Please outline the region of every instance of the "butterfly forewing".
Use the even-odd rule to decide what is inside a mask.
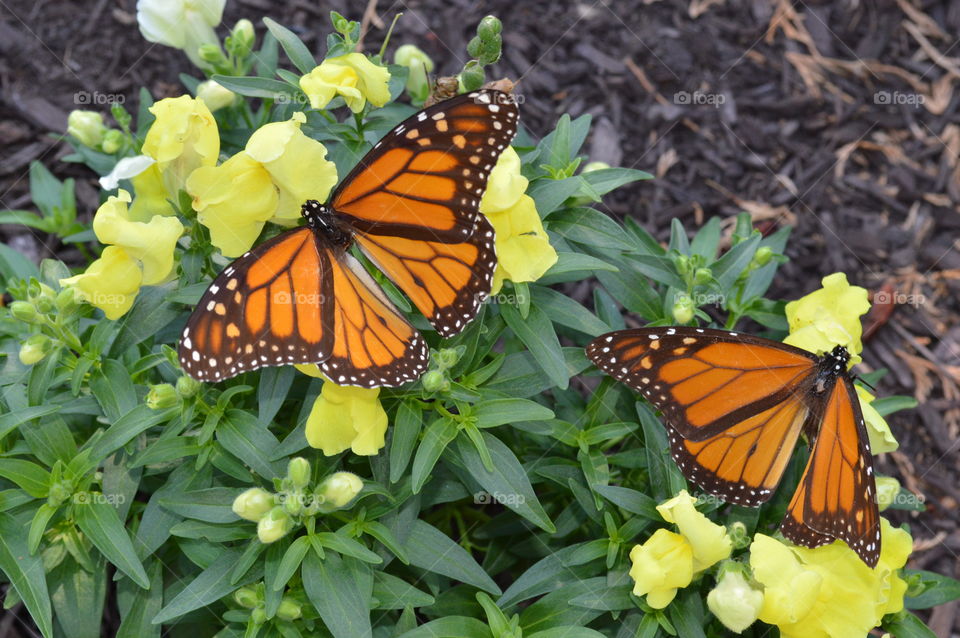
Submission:
[[[221,272],[205,292],[184,329],[179,348],[179,358],[184,371],[200,381],[216,381],[265,366],[295,363],[318,363],[331,355],[334,343],[333,305],[323,303],[334,296],[328,251],[320,244],[312,231],[304,227],[280,235],[259,245],[236,260]]]
[[[844,375],[836,380],[825,392],[827,397],[820,416],[820,426],[799,487],[792,499],[782,529],[784,535],[795,543],[810,547],[822,545],[834,538],[844,540],[871,568],[877,564],[880,550],[879,510],[876,500],[876,491],[872,457],[857,394],[851,381]]]

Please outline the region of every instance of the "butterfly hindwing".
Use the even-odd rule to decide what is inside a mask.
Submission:
[[[334,349],[333,307],[324,301],[333,298],[334,292],[328,253],[309,228],[303,227],[282,234],[257,246],[236,260],[216,277],[202,297],[184,330],[179,349],[180,364],[188,374],[201,381],[216,381],[265,366],[293,363],[317,363],[327,358]]]

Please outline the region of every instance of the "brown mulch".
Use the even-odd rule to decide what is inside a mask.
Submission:
[[[921,406],[891,419],[902,448],[879,459],[879,472],[893,476],[927,500],[924,516],[893,513],[895,520],[909,522],[918,548],[910,566],[956,575],[960,545],[960,92],[960,2],[919,0],[791,2],[787,0],[582,1],[578,2],[433,0],[373,4],[387,25],[396,10],[404,11],[394,42],[415,42],[437,60],[440,74],[456,73],[475,24],[489,12],[504,20],[505,51],[495,75],[520,79],[524,122],[536,136],[548,131],[561,113],[592,114],[594,127],[586,148],[591,159],[648,170],[658,177],[611,194],[605,205],[617,216],[632,215],[662,238],[676,216],[690,229],[712,216],[748,211],[764,230],[788,224],[796,228],[772,296],[794,298],[817,287],[822,276],[840,270],[875,294],[880,309],[869,319],[864,368],[890,370],[877,393],[915,395]],[[46,1],[6,0],[0,7],[0,208],[30,207],[27,166],[40,160],[59,177],[76,177],[80,213],[89,216],[99,203],[96,182],[84,168],[59,161],[70,150],[57,139],[72,108],[101,108],[97,96],[119,96],[135,111],[138,88],[145,85],[156,98],[182,93],[177,73],[192,71],[181,52],[143,42],[136,28],[134,0]],[[358,20],[366,3],[238,0],[229,3],[225,25],[245,16],[256,23],[265,14],[294,29],[314,49],[322,52],[330,8]],[[47,239],[13,227],[0,227],[4,240],[31,257],[75,257]],[[960,630],[956,605],[936,609],[929,621],[939,637]],[[384,32],[373,19],[366,42],[369,51],[379,45]]]

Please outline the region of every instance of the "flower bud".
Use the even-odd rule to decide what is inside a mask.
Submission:
[[[725,627],[738,634],[755,622],[763,604],[764,598],[763,593],[751,587],[742,573],[739,569],[731,569],[724,572],[718,584],[707,596],[707,605],[710,610]]]
[[[460,359],[462,355],[462,351],[461,348],[441,348],[436,354],[434,359],[440,369],[445,370],[453,367]]]
[[[728,536],[734,549],[742,549],[748,547],[753,540],[744,523],[740,521],[735,521],[727,526],[727,530]]]
[[[176,405],[179,401],[179,397],[174,386],[168,383],[152,385],[146,399],[146,406],[152,410],[164,409]]]
[[[892,477],[878,477],[875,479],[877,492],[877,501],[880,511],[886,510],[894,501],[901,490],[901,486],[898,480]]]
[[[425,390],[430,393],[443,391],[449,388],[449,382],[444,373],[437,370],[429,370],[423,377],[422,383]]]
[[[408,93],[417,100],[425,99],[429,93],[429,82],[428,75],[434,68],[434,63],[427,54],[412,44],[406,44],[399,47],[394,55],[394,63],[408,68],[408,76],[406,86]]]
[[[232,508],[233,512],[243,519],[254,522],[257,522],[274,507],[274,494],[258,487],[247,489],[233,500]]]
[[[320,511],[329,512],[344,507],[350,503],[362,489],[363,483],[359,476],[349,472],[342,471],[329,475],[316,490],[317,501],[321,504]]]
[[[50,486],[48,492],[47,503],[53,507],[57,507],[67,500],[71,495],[73,490],[69,482],[65,481],[55,481]]]
[[[694,273],[694,285],[704,285],[710,283],[713,279],[712,272],[710,268],[702,267],[696,269]]]
[[[677,271],[681,276],[685,275],[690,271],[691,265],[689,256],[682,255],[677,255],[674,259]]]
[[[479,89],[483,84],[485,80],[485,73],[482,66],[474,60],[470,60],[464,67],[460,75],[460,80],[463,86],[466,91],[471,91]]]
[[[36,309],[33,304],[25,301],[15,301],[8,307],[13,317],[21,321],[28,323],[33,323],[39,320],[39,316]]]
[[[53,350],[53,343],[47,335],[38,334],[32,336],[25,340],[19,352],[19,358],[21,363],[28,366],[36,364],[47,356]]]
[[[191,377],[185,375],[178,378],[176,384],[176,390],[179,395],[184,398],[190,398],[196,395],[202,386],[202,382],[196,380]]]
[[[106,132],[106,128],[101,114],[97,112],[84,110],[72,110],[68,117],[68,124],[67,133],[73,137],[84,146],[95,147],[101,143]]]
[[[283,598],[278,607],[276,612],[276,616],[283,620],[292,621],[301,617],[302,613],[301,605],[289,598]]]
[[[200,59],[213,65],[224,64],[228,63],[220,46],[214,43],[206,43],[199,46],[198,53]]]
[[[694,317],[695,306],[691,298],[686,295],[677,295],[674,300],[674,304],[672,308],[672,314],[675,321],[679,324],[688,324]]]
[[[116,129],[109,129],[105,135],[101,147],[105,154],[113,154],[122,148],[124,139],[123,132]]]
[[[268,620],[265,609],[262,607],[257,607],[251,611],[250,620],[256,625],[260,625],[265,623]]]
[[[254,26],[250,20],[246,19],[241,19],[235,25],[228,38],[228,48],[235,57],[242,58],[246,57],[251,51],[255,41],[255,33]]]
[[[77,306],[81,302],[78,298],[76,289],[70,286],[65,286],[57,295],[54,302],[57,309],[61,312],[65,312]]]
[[[241,606],[249,609],[253,609],[260,605],[261,599],[256,590],[251,587],[242,587],[234,592],[234,600]]]
[[[478,26],[477,31],[478,35],[485,40],[493,39],[500,35],[502,30],[502,23],[496,16],[488,15],[481,20]]]
[[[201,99],[211,112],[230,106],[236,101],[236,94],[213,80],[208,80],[198,85],[197,90],[197,98]]]
[[[265,544],[273,543],[287,534],[292,527],[293,522],[289,516],[282,507],[275,507],[268,512],[258,521],[257,530],[258,536],[261,542]]]
[[[37,311],[42,314],[47,314],[52,313],[56,309],[53,297],[44,295],[36,299],[34,303]]]
[[[291,484],[296,488],[303,488],[309,483],[311,476],[311,466],[308,460],[302,457],[295,457],[289,461],[288,465],[287,476],[290,480]]]
[[[284,511],[291,516],[298,516],[303,510],[303,503],[304,497],[302,491],[298,490],[293,490],[293,491],[282,494],[283,499],[282,504]]]
[[[771,248],[767,246],[760,246],[754,254],[751,264],[751,269],[762,267],[769,263],[773,256],[773,252]]]

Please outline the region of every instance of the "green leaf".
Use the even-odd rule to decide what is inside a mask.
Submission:
[[[654,521],[659,521],[661,517],[656,509],[657,502],[648,495],[642,492],[628,488],[610,485],[593,485],[593,490],[614,504],[629,512]]]
[[[361,543],[340,533],[324,532],[314,534],[314,538],[325,547],[332,549],[344,555],[353,557],[365,562],[374,564],[378,564],[383,562],[381,557],[368,549]]]
[[[422,426],[422,412],[417,405],[409,401],[404,401],[398,406],[391,434],[389,455],[390,471],[390,482],[395,483],[403,477],[418,439]]]
[[[49,491],[51,478],[49,472],[37,464],[24,460],[12,458],[0,458],[0,476],[13,482],[34,498],[45,498]]]
[[[531,292],[532,302],[546,313],[553,323],[568,327],[594,337],[611,330],[611,327],[597,317],[578,302],[558,291],[541,286],[531,286]]]
[[[617,267],[596,257],[584,254],[558,250],[558,261],[537,281],[541,286],[570,281],[576,281],[590,276],[596,271],[603,271],[614,272],[619,271]]]
[[[92,392],[103,410],[104,414],[111,423],[117,421],[122,416],[137,406],[139,402],[129,373],[119,361],[110,359],[103,361],[100,370],[91,375],[90,386]]]
[[[302,574],[304,588],[310,601],[316,609],[327,628],[335,638],[366,638],[373,637],[368,604],[372,592],[366,589],[359,578],[358,570],[350,567],[349,559],[341,559],[334,553],[329,553],[322,561],[315,552],[309,552],[303,561]]]
[[[2,278],[5,287],[9,287],[9,282],[13,280],[27,280],[31,277],[40,278],[40,273],[36,266],[32,262],[19,252],[8,246],[4,243],[0,243],[0,278]]]
[[[635,604],[630,596],[630,586],[624,586],[610,587],[602,588],[596,591],[586,593],[570,599],[569,604],[590,609],[608,611],[616,611],[634,608]]]
[[[264,478],[271,479],[283,471],[279,462],[270,462],[271,454],[280,442],[269,430],[249,412],[238,409],[230,409],[224,415],[217,427],[216,434],[217,441],[227,450]]]
[[[581,178],[588,183],[597,194],[603,195],[622,186],[636,181],[653,179],[653,175],[647,172],[631,168],[611,167],[613,168],[600,169],[579,174]]]
[[[883,629],[897,638],[937,638],[937,635],[926,626],[918,617],[911,613],[907,613],[890,622],[883,624]]]
[[[558,388],[564,389],[568,388],[569,378],[563,353],[558,338],[551,322],[544,312],[536,306],[531,306],[529,315],[524,319],[515,307],[508,305],[500,307],[501,313],[508,326],[526,346],[541,368]]]
[[[121,623],[115,638],[161,638],[161,626],[151,623],[151,619],[157,615],[161,609],[163,600],[163,570],[161,562],[155,560],[146,569],[150,579],[150,587],[146,590],[132,585],[132,581],[123,578],[117,585],[117,600],[121,619]]]
[[[477,419],[476,426],[480,428],[488,428],[510,423],[534,420],[547,420],[555,417],[553,411],[531,400],[519,398],[490,399],[474,405],[473,416]]]
[[[414,494],[419,493],[434,467],[437,461],[450,442],[456,438],[458,431],[457,424],[447,417],[441,417],[432,422],[426,429],[413,461],[411,472],[411,488]]]
[[[176,414],[176,407],[168,410],[151,410],[144,404],[140,404],[122,416],[107,429],[100,438],[93,443],[90,458],[94,466],[137,436],[152,427],[169,420]]]
[[[761,236],[757,234],[736,245],[710,266],[714,277],[722,290],[730,290],[733,285],[741,274],[749,265],[760,244]]]
[[[377,570],[374,575],[373,597],[378,600],[377,609],[386,610],[423,607],[434,604],[435,598],[394,575]]]
[[[549,228],[551,232],[561,236],[570,241],[604,249],[619,250],[629,250],[633,249],[633,244],[626,235],[623,228],[610,217],[593,208],[585,207],[563,209],[549,217]]]
[[[660,298],[647,282],[637,278],[636,272],[597,272],[596,276],[607,291],[628,310],[649,321],[653,321],[663,316],[662,302]]]
[[[265,367],[261,372],[257,390],[258,415],[257,420],[263,426],[267,426],[273,419],[279,411],[289,392],[297,374],[296,370],[293,366]]]
[[[523,601],[552,591],[567,577],[573,574],[572,568],[600,559],[606,555],[608,543],[604,538],[568,546],[552,552],[531,566],[513,582],[496,604],[504,609]]]
[[[224,551],[202,572],[168,602],[152,620],[154,624],[167,623],[192,611],[208,605],[231,593],[240,586],[259,580],[262,576],[262,565],[255,565],[238,584],[229,583],[229,575],[242,552],[237,549],[229,549]]]
[[[232,510],[233,499],[241,492],[237,488],[214,487],[191,491],[172,491],[163,495],[159,502],[164,507],[182,516],[213,523],[224,523],[236,521],[240,519]]]
[[[415,629],[402,634],[397,638],[494,638],[486,624],[475,618],[464,616],[448,616],[428,622]]]
[[[105,564],[99,560],[95,572],[88,572],[75,562],[68,560],[63,562],[49,574],[51,600],[58,624],[66,638],[99,638],[101,634],[101,625],[107,587]]]
[[[456,445],[460,460],[474,479],[500,503],[550,534],[556,532],[556,527],[547,515],[536,496],[525,470],[511,450],[495,436],[488,432],[482,432],[482,436],[493,462],[493,469],[488,471],[475,447],[463,438],[458,439]]]
[[[416,519],[413,523],[405,545],[411,564],[427,571],[445,576],[476,587],[498,596],[501,592],[497,585],[467,551],[436,528],[422,520]]]
[[[720,217],[711,217],[700,229],[695,236],[690,245],[690,252],[695,255],[699,255],[705,259],[706,263],[710,263],[714,261],[717,254],[721,233]]]
[[[270,19],[265,17],[263,21],[274,38],[278,41],[292,63],[304,74],[308,73],[316,67],[317,63],[307,47],[293,32]]]
[[[216,74],[211,78],[223,87],[243,96],[273,99],[283,96],[294,96],[298,90],[286,82],[270,78],[249,76],[245,77],[228,76]]]
[[[0,568],[26,607],[32,618],[45,638],[53,638],[52,608],[42,559],[39,554],[31,555],[26,545],[27,539],[23,532],[26,522],[7,513],[0,513]]]
[[[93,499],[87,503],[78,503],[75,499],[73,510],[75,520],[82,531],[109,561],[141,587],[148,588],[150,584],[146,573],[134,550],[133,545],[127,532],[114,507],[107,503]]]
[[[636,408],[644,434],[644,444],[653,495],[658,501],[669,498],[680,490],[686,488],[686,483],[672,459],[664,427],[654,415],[648,404],[637,401]]]
[[[159,286],[142,286],[131,310],[118,321],[119,330],[110,348],[109,357],[119,358],[130,348],[150,338],[154,337],[181,316],[180,305],[167,301],[168,288]]]
[[[47,233],[51,233],[55,230],[53,224],[48,220],[31,211],[23,210],[5,210],[0,212],[0,224],[7,225],[21,225],[40,230]]]
[[[41,406],[34,406],[17,409],[0,416],[0,440],[8,433],[21,425],[37,418],[58,412],[62,406],[54,405],[43,405]]]
[[[907,569],[904,574],[909,575],[919,574],[926,589],[917,596],[904,598],[904,604],[907,609],[927,609],[960,598],[960,581],[951,577],[928,571]]]
[[[609,586],[605,575],[591,578],[579,578],[549,593],[524,609],[520,615],[521,624],[525,635],[563,625],[586,625],[605,612],[571,605],[570,601],[578,596],[606,589]]]
[[[300,567],[310,547],[310,540],[308,536],[300,536],[293,541],[287,549],[279,563],[271,583],[267,583],[274,591],[280,591],[284,589],[289,581]]]
[[[503,365],[485,386],[485,390],[502,393],[510,396],[527,397],[533,396],[551,388],[555,385],[534,359],[530,352],[517,352],[507,356]],[[575,376],[592,365],[581,347],[564,347],[562,351],[565,363],[566,372],[567,376]]]
[[[547,178],[538,179],[531,182],[526,192],[534,200],[537,211],[542,218],[554,212],[569,198],[575,194],[581,187],[584,181],[578,176],[558,180]]]

